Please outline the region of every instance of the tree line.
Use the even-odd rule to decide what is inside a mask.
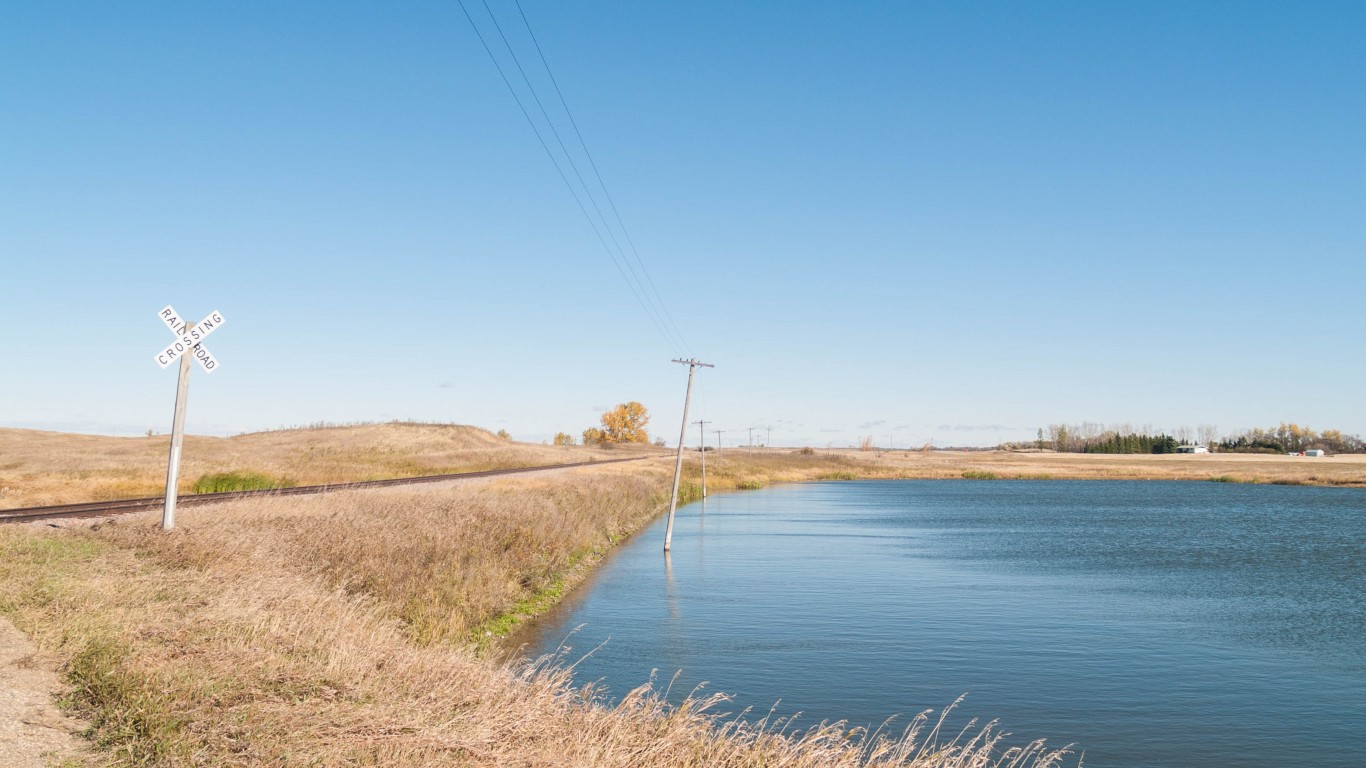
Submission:
[[[1002,448],[1010,450],[1030,449],[1080,453],[1149,454],[1175,453],[1180,446],[1202,446],[1212,451],[1254,453],[1286,453],[1317,449],[1330,453],[1366,453],[1366,439],[1334,429],[1319,431],[1293,423],[1282,423],[1271,429],[1252,428],[1223,436],[1214,425],[1175,428],[1170,435],[1166,430],[1156,431],[1147,425],[1137,428],[1129,424],[1111,426],[1089,422],[1078,424],[1052,424],[1038,430],[1035,442],[1003,443]]]
[[[1335,428],[1320,432],[1294,423],[1282,423],[1271,429],[1251,429],[1226,437],[1218,443],[1218,450],[1230,452],[1265,452],[1269,453],[1300,452],[1312,449],[1320,449],[1330,453],[1366,453],[1366,442],[1360,436],[1345,434]]]

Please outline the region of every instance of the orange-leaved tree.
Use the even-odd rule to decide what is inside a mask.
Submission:
[[[649,436],[645,428],[650,418],[645,407],[640,402],[632,401],[619,405],[603,414],[601,418],[602,430],[601,441],[611,443],[649,443]]]

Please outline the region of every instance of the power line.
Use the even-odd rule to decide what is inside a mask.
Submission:
[[[649,295],[631,263],[599,205],[589,186],[584,179],[572,155],[563,141],[553,119],[549,115],[535,87],[530,80],[501,26],[486,0],[481,0],[499,36],[522,77],[523,81],[541,113],[565,158],[607,233],[630,274],[630,278],[639,289],[649,311],[653,313],[665,331],[671,330],[660,314],[649,301]],[[669,341],[686,347],[680,336]],[[518,7],[524,21],[526,21],[525,13]],[[570,115],[571,123],[573,123],[572,115]],[[536,50],[540,51],[538,43]],[[546,65],[548,74],[550,68]],[[543,64],[546,63],[542,55]],[[551,78],[554,83],[553,73]]]
[[[578,190],[569,179],[516,89],[462,0],[458,0],[461,9],[527,122],[600,243],[640,306],[650,318],[656,329],[669,345],[687,347],[680,334],[675,338],[671,335],[660,314],[652,307],[644,290],[644,286],[631,268],[630,262],[618,244],[623,257],[619,260],[584,204]],[[569,154],[525,73],[501,28],[485,0],[484,5],[528,88],[565,154],[565,158],[575,173],[608,232],[615,242],[611,229]]]
[[[539,43],[520,4],[520,0],[513,0],[516,6],[565,112],[568,117],[591,168],[607,200],[619,227],[644,275],[647,283],[671,327],[687,349],[686,342],[668,310],[626,227],[612,196],[583,137]]]

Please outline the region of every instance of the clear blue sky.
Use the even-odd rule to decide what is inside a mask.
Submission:
[[[1363,290],[1366,282],[1366,5],[1359,3],[554,3],[521,3],[686,349],[667,343],[611,264],[456,3],[5,3],[0,22],[0,424],[127,434],[169,429],[176,376],[151,360],[170,335],[154,314],[168,302],[192,319],[220,309],[228,322],[209,342],[223,369],[192,378],[188,430],[221,434],[295,424],[405,418],[471,423],[536,441],[593,425],[603,407],[635,398],[652,409],[654,433],[676,441],[686,370],[668,360],[689,352],[718,366],[701,372],[700,411],[734,442],[751,425],[772,425],[775,444],[845,445],[868,433],[880,443],[987,444],[1030,437],[1048,422],[1126,422],[1163,428],[1211,423],[1226,431],[1286,420],[1366,434]],[[512,2],[488,0],[554,116],[558,103]],[[465,0],[477,23],[500,46],[480,0]]]

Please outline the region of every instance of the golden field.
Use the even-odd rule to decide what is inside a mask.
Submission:
[[[1353,486],[1366,488],[1366,455],[1357,454],[1315,458],[1259,454],[1109,454],[1039,453],[998,451],[967,451],[901,452],[876,453],[873,460],[898,477],[943,478],[963,477],[965,473],[988,473],[1003,479],[1087,479],[1220,480],[1240,482]]]
[[[571,685],[552,663],[501,662],[494,640],[559,598],[614,546],[665,511],[673,454],[649,447],[591,449],[520,444],[467,426],[389,424],[187,440],[185,474],[247,469],[307,483],[644,455],[652,460],[426,486],[340,492],[322,496],[258,498],[182,510],[176,531],[160,532],[155,513],[55,528],[37,525],[0,526],[0,611],[33,638],[45,658],[62,669],[71,687],[66,703],[92,723],[89,765],[678,766],[1043,766],[1075,761],[1075,756],[988,729],[956,737],[934,733],[934,715],[873,735],[835,722],[800,731],[785,723],[733,719],[724,700],[707,699],[667,708],[653,690],[644,687],[613,708]],[[708,453],[708,486],[714,490],[757,488],[776,482],[874,477],[1145,478],[1366,485],[1363,457],[1310,458],[1253,455],[1101,456],[982,452],[879,452],[760,449]],[[164,467],[165,438],[107,438],[0,429],[0,464],[8,500],[79,501],[115,491],[105,480],[125,474],[151,486],[137,495],[156,495]],[[698,455],[688,457],[684,500],[698,493]]]
[[[473,426],[391,423],[324,428],[279,430],[226,437],[186,436],[179,486],[181,493],[192,491],[195,480],[211,473],[252,471],[294,486],[564,463],[636,455],[670,455],[666,450],[640,445],[606,449],[513,442]],[[1100,479],[1105,478],[1206,480],[1219,477],[1231,481],[1366,486],[1366,454],[1315,458],[1249,454],[1147,455],[1064,454],[991,451],[870,451],[820,449],[822,471],[786,459],[795,449],[764,449],[725,449],[719,455],[722,488],[728,475],[742,480],[748,466],[771,481],[817,479],[823,472],[862,477],[915,478],[954,478],[974,473],[1006,478]],[[0,509],[88,501],[159,496],[164,490],[168,437],[112,437],[0,428]],[[719,457],[708,452],[714,465]]]

